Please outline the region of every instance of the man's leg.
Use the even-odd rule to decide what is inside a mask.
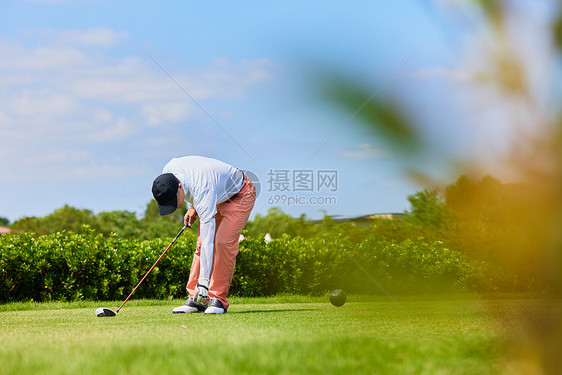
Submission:
[[[248,178],[242,189],[233,200],[220,204],[217,208],[222,219],[220,225],[216,225],[216,230],[212,272],[211,273],[209,297],[218,299],[222,304],[225,310],[228,308],[229,304],[226,298],[230,287],[236,263],[236,257],[238,253],[238,243],[241,232],[247,222],[255,202],[255,188],[251,180]]]

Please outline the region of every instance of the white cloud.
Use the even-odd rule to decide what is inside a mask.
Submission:
[[[74,0],[24,0],[25,2],[34,3],[54,4],[57,4],[66,3]]]
[[[187,117],[190,111],[190,106],[186,103],[161,103],[157,104],[149,104],[143,105],[142,110],[143,114],[147,117],[148,125],[153,126],[157,126],[166,123],[176,123],[180,122]]]
[[[0,168],[0,180],[8,178],[16,179],[22,176],[40,175],[46,178],[64,173],[60,169],[61,155],[74,155],[71,160],[82,161],[86,152],[93,155],[105,144],[121,143],[123,147],[116,148],[115,158],[134,158],[138,155],[126,155],[124,149],[134,137],[138,142],[154,135],[154,128],[163,126],[172,127],[189,121],[196,111],[192,102],[149,58],[132,56],[115,56],[120,48],[112,48],[127,41],[127,35],[108,29],[97,28],[84,30],[47,30],[39,36],[40,40],[12,40],[0,37],[0,135],[0,149],[8,162]],[[177,67],[169,73],[197,101],[245,97],[251,87],[271,80],[274,66],[269,60],[251,60],[236,62],[223,59],[213,61],[205,66]],[[18,165],[23,160],[34,160],[27,164],[25,173]],[[67,173],[77,173],[77,169],[67,165]],[[82,177],[95,175],[91,173],[79,173]]]
[[[97,1],[101,1],[99,0],[24,0],[24,1],[29,3],[50,4],[60,4],[73,2],[74,3],[89,3]]]
[[[243,60],[238,63],[234,63],[227,59],[215,59],[206,67],[196,67],[188,68],[186,72],[170,72],[176,81],[191,95],[197,98],[224,97],[239,98],[245,96],[249,88],[255,85],[269,82],[273,80],[273,71],[277,69],[276,65],[267,59]]]
[[[390,156],[389,152],[380,148],[374,147],[373,145],[365,143],[365,144],[356,145],[356,146],[350,149],[345,150],[340,154],[344,157],[350,159],[359,159],[357,160],[371,159],[386,158]]]
[[[52,39],[54,43],[61,45],[71,45],[94,46],[112,46],[118,44],[120,41],[128,38],[128,34],[125,32],[118,32],[105,28],[93,28],[85,30],[65,30],[61,31],[57,30],[52,31]]]
[[[51,151],[47,153],[43,153],[39,152],[35,154],[31,154],[27,157],[21,160],[22,164],[29,166],[41,163],[56,163],[72,161],[74,162],[79,161],[86,160],[92,156],[88,151],[82,150],[68,151],[70,150],[61,150],[59,151]]]
[[[42,45],[34,48],[28,49],[23,46],[14,44],[10,41],[0,40],[0,52],[4,58],[0,60],[0,68],[14,70],[14,73],[19,73],[18,76],[24,73],[30,74],[33,73],[45,72],[49,70],[53,70],[60,71],[65,68],[88,65],[89,59],[85,53],[76,49],[63,46],[58,47]]]
[[[72,169],[71,171],[73,176],[75,176],[81,179],[86,179],[90,180],[95,179],[106,179],[114,177],[125,176],[138,175],[138,170],[133,169],[129,167],[120,165],[95,163],[83,164]]]
[[[84,141],[102,142],[106,142],[117,141],[125,139],[135,132],[133,125],[124,117],[119,117],[115,120],[105,126],[100,126],[96,128],[89,134],[84,134]]]

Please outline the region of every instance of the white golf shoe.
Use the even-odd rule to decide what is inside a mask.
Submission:
[[[184,304],[184,305],[177,307],[172,310],[173,313],[197,313],[206,311],[206,306],[204,305],[195,303],[192,298],[188,298],[188,299]]]
[[[227,309],[225,309],[222,303],[217,299],[213,298],[210,302],[208,307],[205,309],[204,313],[207,314],[222,314],[227,312]]]

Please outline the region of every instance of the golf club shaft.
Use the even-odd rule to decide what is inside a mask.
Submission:
[[[156,261],[140,281],[129,295],[123,302],[116,312],[119,312],[120,310],[134,293],[140,285],[146,278],[157,264],[179,237],[188,226],[186,223],[180,231]]]

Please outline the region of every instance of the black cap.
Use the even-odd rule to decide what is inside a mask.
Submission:
[[[166,173],[160,175],[154,180],[152,190],[153,195],[159,206],[159,212],[161,216],[173,213],[177,208],[177,192],[180,181],[171,173]]]

